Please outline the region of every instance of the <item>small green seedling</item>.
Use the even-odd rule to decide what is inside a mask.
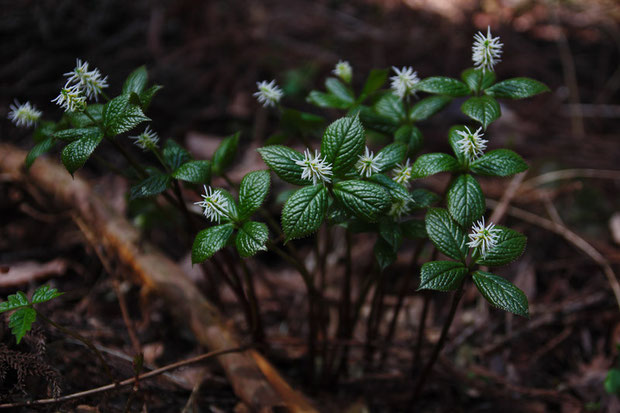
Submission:
[[[18,344],[27,332],[32,329],[32,325],[36,320],[37,312],[34,308],[35,304],[40,304],[51,300],[63,294],[57,291],[58,290],[45,285],[38,288],[33,294],[30,300],[27,298],[26,294],[20,291],[13,295],[9,295],[7,301],[0,302],[0,313],[10,311],[14,311],[9,318],[9,326]]]

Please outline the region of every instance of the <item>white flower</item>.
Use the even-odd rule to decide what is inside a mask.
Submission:
[[[204,186],[205,194],[201,195],[203,200],[199,202],[195,202],[194,204],[198,205],[204,209],[203,214],[210,220],[219,224],[221,217],[228,217],[230,212],[229,209],[229,202],[220,190],[214,190],[210,187]]]
[[[401,99],[415,93],[415,86],[420,80],[417,75],[417,72],[414,72],[412,67],[403,67],[400,71],[397,67],[392,67],[397,74],[389,79],[393,82],[391,82],[391,87],[395,94]]]
[[[295,163],[303,168],[301,178],[308,180],[312,180],[314,186],[318,181],[331,182],[332,169],[332,165],[327,162],[325,158],[322,159],[318,151],[316,149],[313,157],[308,148],[304,153],[304,159],[302,160],[295,161]]]
[[[495,224],[491,223],[486,227],[484,217],[480,220],[472,227],[472,234],[469,234],[470,241],[466,244],[471,248],[480,248],[482,257],[483,257],[497,245],[499,234],[499,230],[495,228]]]
[[[42,112],[35,109],[35,107],[28,102],[21,104],[16,100],[13,104],[10,105],[10,111],[7,117],[17,126],[24,126],[29,127],[33,125],[41,118]]]
[[[264,107],[273,106],[280,101],[283,95],[282,91],[276,84],[274,79],[270,82],[265,81],[257,82],[258,91],[252,95],[256,97],[258,101],[263,104]]]
[[[144,131],[140,135],[128,137],[133,140],[136,145],[145,150],[151,149],[156,147],[159,140],[157,133],[151,130],[149,126],[147,126]]]
[[[107,76],[103,77],[98,69],[88,70],[89,62],[83,62],[79,59],[76,59],[76,67],[70,72],[64,73],[64,76],[68,76],[67,85],[76,85],[85,95],[89,99],[94,98],[97,102],[98,96],[102,91],[102,89],[108,87]]]
[[[67,83],[61,90],[60,95],[51,101],[64,108],[65,112],[69,112],[80,111],[84,110],[86,106],[86,99],[78,85],[69,86]]]
[[[379,160],[383,157],[380,153],[375,156],[373,152],[366,146],[364,155],[359,155],[359,159],[355,166],[361,176],[367,178],[380,171],[381,163],[380,165]]]
[[[352,78],[352,68],[348,61],[342,61],[340,60],[335,66],[334,70],[331,72],[343,80],[348,83],[350,83]]]
[[[390,209],[388,213],[391,217],[400,218],[411,211],[410,204],[410,199],[404,200],[400,199],[393,202]]]
[[[487,70],[493,71],[495,64],[501,61],[502,45],[499,37],[492,37],[490,30],[490,26],[488,26],[487,35],[485,36],[482,32],[478,32],[474,37],[474,43],[472,47],[472,59],[476,69],[482,69],[483,73]]]
[[[461,153],[471,162],[483,155],[488,140],[482,139],[483,134],[481,133],[482,127],[479,128],[473,133],[465,126],[466,131],[459,131],[455,132],[462,138],[456,142],[456,143]]]
[[[393,180],[398,183],[408,188],[410,181],[412,177],[412,166],[410,166],[410,161],[411,160],[407,159],[405,164],[398,164],[393,170],[394,175]]]

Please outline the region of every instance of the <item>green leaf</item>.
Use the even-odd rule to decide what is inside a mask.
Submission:
[[[294,188],[290,188],[284,190],[277,195],[275,200],[275,204],[279,206],[283,206],[291,195],[298,189]]]
[[[470,170],[475,173],[482,175],[495,176],[501,176],[503,177],[513,175],[524,171],[528,169],[528,166],[525,162],[519,155],[512,151],[507,149],[498,149],[489,152],[471,163]]]
[[[398,128],[398,124],[393,121],[382,116],[376,113],[373,109],[366,106],[360,106],[358,112],[361,120],[364,126],[370,129],[384,133],[391,134],[395,133]]]
[[[611,395],[616,395],[616,396],[620,395],[620,369],[612,368],[608,372],[604,381],[604,387],[606,392]]]
[[[379,172],[384,172],[394,168],[397,164],[402,162],[405,158],[408,150],[407,145],[402,143],[393,143],[386,146],[377,153],[377,155],[379,167]]]
[[[183,164],[172,173],[172,177],[188,182],[199,184],[204,184],[209,183],[211,176],[211,161],[199,160],[197,161],[190,161]]]
[[[96,136],[100,134],[100,129],[97,127],[91,127],[89,128],[84,128],[66,129],[55,132],[52,136],[57,139],[67,142],[72,142],[78,139],[85,137],[92,136]]]
[[[431,241],[439,251],[449,257],[464,263],[467,256],[468,248],[466,242],[466,234],[461,228],[451,217],[447,210],[439,208],[429,208],[425,218],[426,230]]]
[[[427,119],[431,116],[438,112],[451,102],[452,98],[447,96],[439,95],[437,96],[432,96],[425,98],[421,100],[412,107],[409,113],[409,119],[414,122],[423,120]]]
[[[163,157],[165,161],[172,171],[176,170],[183,164],[190,160],[191,158],[190,154],[182,147],[173,140],[168,138],[165,143],[163,149]]]
[[[390,123],[397,124],[406,119],[406,112],[402,102],[398,97],[391,93],[386,93],[375,103],[374,108],[375,112],[382,117],[388,120]]]
[[[459,80],[447,77],[429,77],[416,84],[416,89],[429,93],[440,94],[455,97],[468,95],[470,91],[467,85],[460,81]]]
[[[321,147],[321,156],[325,157],[328,162],[332,163],[332,171],[335,176],[341,176],[348,172],[354,164],[358,161],[358,157],[364,149],[365,145],[365,133],[358,116],[341,118],[337,120],[328,126],[323,137]]]
[[[389,193],[391,201],[401,201],[410,199],[410,195],[406,188],[402,185],[389,178],[388,176],[381,174],[374,174],[368,179],[371,181],[379,185]]]
[[[440,196],[428,190],[421,188],[419,188],[412,191],[410,195],[412,201],[412,205],[414,209],[419,209],[426,208],[437,202],[442,198]]]
[[[400,223],[404,237],[408,239],[423,239],[429,237],[426,231],[425,222],[421,220],[412,219]]]
[[[19,344],[24,335],[31,329],[33,323],[36,319],[36,312],[33,308],[27,307],[23,307],[16,311],[10,316],[9,321],[9,326],[11,329],[12,333],[16,338],[17,343]]]
[[[64,114],[69,120],[73,127],[78,128],[83,128],[95,125],[95,124],[91,118],[92,118],[97,122],[101,122],[103,118],[103,113],[105,105],[101,104],[89,104],[85,110],[84,112],[76,112],[68,112]]]
[[[25,165],[26,169],[29,169],[37,158],[41,155],[49,151],[55,146],[56,142],[52,137],[48,137],[38,143],[30,150],[25,159]]]
[[[304,135],[312,134],[317,131],[324,129],[325,120],[323,117],[289,108],[283,108],[282,111],[280,122],[283,129],[288,132],[288,135],[295,135],[300,133]],[[281,137],[285,138],[282,141],[288,137],[286,133]]]
[[[226,222],[238,220],[239,216],[237,204],[234,198],[230,192],[222,188],[217,188],[226,199],[228,203],[228,216],[222,217],[222,221]]]
[[[370,231],[374,231],[375,226],[358,220],[354,217],[347,211],[340,207],[337,203],[333,202],[329,202],[327,217],[330,225],[339,225],[346,229],[351,230],[353,224],[358,225],[356,224],[360,223],[365,226],[371,227]]]
[[[135,199],[148,197],[156,195],[161,193],[165,191],[170,181],[170,176],[163,174],[155,174],[145,179],[141,182],[130,189],[130,199]]]
[[[490,304],[500,309],[525,317],[529,317],[528,301],[526,295],[512,283],[499,276],[486,272],[476,270],[473,274],[473,281],[480,292]]]
[[[129,94],[132,92],[139,94],[143,92],[146,86],[148,79],[148,74],[145,66],[140,66],[131,73],[126,79],[122,89],[122,94]]]
[[[396,250],[401,246],[402,242],[403,234],[403,230],[400,224],[390,219],[385,219],[380,222],[379,227],[379,235],[387,242]]]
[[[281,145],[282,144],[287,140],[290,135],[284,132],[276,132],[268,137],[264,142],[265,146],[277,145]]]
[[[424,289],[428,289],[440,291],[452,291],[458,289],[464,278],[468,273],[468,269],[461,262],[447,261],[432,261],[424,264],[421,269],[421,282],[418,290]]]
[[[268,230],[266,225],[262,222],[246,221],[239,230],[235,241],[236,247],[241,257],[245,258],[255,255],[259,250],[267,250],[265,245],[268,239]]]
[[[464,227],[468,227],[472,222],[480,218],[484,213],[486,209],[484,196],[478,183],[475,178],[468,174],[464,174],[457,177],[450,185],[446,195],[447,208],[454,220]]]
[[[393,246],[386,242],[383,238],[379,237],[376,242],[374,248],[373,252],[381,270],[382,271],[386,269],[391,264],[396,261],[397,254]]]
[[[0,313],[24,307],[29,305],[28,299],[24,293],[20,291],[16,293],[8,296],[6,301],[0,303]]]
[[[381,186],[375,183],[357,180],[350,180],[346,181],[340,181],[333,186],[333,192],[337,200],[348,210],[354,214],[359,218],[369,222],[376,222],[390,206],[390,197],[387,191]]]
[[[374,92],[383,86],[387,79],[388,75],[388,70],[384,69],[372,69],[363,87],[362,91],[358,100],[363,101]]]
[[[324,219],[327,210],[328,202],[327,189],[322,185],[305,186],[290,196],[283,208],[282,215],[282,228],[288,240],[303,237],[317,231]]]
[[[262,170],[251,172],[245,175],[241,182],[239,192],[239,216],[242,220],[250,217],[263,203],[269,191],[270,183],[270,175],[268,171]]]
[[[515,78],[509,79],[499,82],[484,91],[486,94],[498,98],[523,99],[545,92],[549,91],[548,87],[542,83],[532,79],[524,77]]]
[[[45,302],[53,299],[57,297],[62,295],[63,293],[58,292],[58,290],[54,288],[50,288],[48,285],[43,285],[36,290],[33,294],[31,300],[32,304],[37,304]]]
[[[493,71],[485,71],[484,74],[481,70],[470,68],[462,73],[461,77],[463,81],[467,84],[472,92],[477,92],[485,89],[492,85],[495,81],[496,77]]]
[[[212,257],[215,253],[226,245],[228,240],[232,234],[234,227],[232,223],[213,226],[201,231],[196,236],[192,248],[192,264],[201,263]]]
[[[283,180],[290,183],[303,186],[311,184],[312,181],[301,178],[303,172],[302,167],[294,162],[303,160],[304,156],[297,151],[282,145],[272,145],[257,149],[266,165],[279,177]]]
[[[421,132],[419,128],[414,125],[403,125],[395,132],[394,137],[395,142],[399,142],[408,145],[408,152],[410,153],[415,152],[421,148],[423,141],[423,137]]]
[[[375,224],[372,224],[358,219],[350,214],[345,210],[334,206],[333,210],[329,216],[331,223],[336,223],[342,227],[355,234],[364,233],[375,233],[377,229]]]
[[[72,176],[76,170],[82,167],[104,137],[102,132],[98,131],[94,134],[89,134],[69,144],[62,149],[61,158],[63,164]]]
[[[433,153],[429,154],[421,155],[415,162],[412,169],[412,177],[415,179],[422,178],[442,172],[447,172],[456,171],[459,167],[457,160],[448,154],[442,153]]]
[[[458,141],[463,138],[457,132],[467,132],[465,125],[457,125],[450,128],[449,133],[449,143],[455,155],[458,162],[461,166],[466,167],[469,163],[469,158],[464,155],[461,151],[458,145]]]
[[[130,102],[131,94],[123,94],[109,101],[105,106],[103,112],[103,124],[107,135],[114,136],[130,130],[142,122],[151,120],[143,112],[140,106]]]
[[[340,99],[332,94],[325,93],[318,91],[314,90],[310,92],[307,98],[307,102],[315,105],[319,107],[326,108],[346,109],[349,107],[349,103]]]
[[[37,125],[34,131],[32,136],[35,143],[38,143],[52,136],[57,126],[55,122],[47,121],[40,121]]]
[[[525,248],[527,241],[526,236],[514,230],[501,226],[495,226],[499,233],[497,237],[497,244],[489,251],[488,251],[485,257],[481,257],[477,259],[476,263],[480,265],[491,266],[498,266],[507,264],[514,261],[521,256]]]
[[[238,143],[240,135],[240,132],[238,132],[226,138],[221,142],[213,156],[213,173],[216,175],[221,175],[232,163],[237,152]]]
[[[330,77],[325,80],[325,86],[328,91],[342,101],[348,103],[349,105],[353,104],[355,98],[350,89],[336,78]]]
[[[162,85],[154,85],[140,93],[139,94],[139,99],[142,107],[145,112],[149,107],[151,103],[152,99],[163,87]]]
[[[461,109],[464,114],[481,123],[485,131],[489,124],[501,116],[501,110],[497,101],[493,98],[489,96],[482,96],[480,97],[471,97],[462,104]]]

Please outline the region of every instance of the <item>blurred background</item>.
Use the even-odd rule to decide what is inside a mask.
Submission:
[[[620,115],[618,107],[620,36],[620,4],[614,0],[562,1],[500,0],[373,0],[352,2],[336,1],[155,1],[3,1],[0,29],[3,38],[0,103],[0,111],[6,114],[13,99],[28,100],[48,114],[57,111],[50,102],[63,84],[61,74],[73,68],[76,57],[85,60],[108,76],[114,93],[131,69],[146,63],[153,81],[166,86],[152,106],[153,127],[163,136],[184,137],[190,130],[210,134],[226,134],[254,123],[258,105],[252,96],[257,81],[274,78],[287,91],[286,105],[304,107],[304,98],[310,89],[322,87],[322,81],[339,59],[350,61],[354,68],[356,85],[361,85],[370,68],[412,66],[421,78],[433,75],[458,76],[463,69],[470,66],[472,35],[490,25],[494,35],[499,35],[505,45],[502,63],[496,67],[498,79],[524,75],[547,83],[554,92],[527,104],[505,105],[503,121],[512,124],[509,132],[500,121],[491,132],[514,140],[527,158],[546,158],[579,166],[612,167],[617,159],[612,156],[617,148],[612,124]],[[2,115],[2,138],[15,141],[22,137]],[[458,105],[454,105],[453,117],[458,117]]]
[[[6,117],[12,100],[29,101],[52,118],[61,113],[51,102],[63,85],[62,74],[73,68],[77,57],[87,61],[108,77],[111,94],[118,93],[127,74],[139,65],[147,65],[151,81],[165,86],[151,106],[152,126],[162,138],[172,137],[186,144],[198,156],[209,156],[223,136],[242,130],[241,148],[260,146],[273,131],[277,116],[259,107],[253,96],[257,81],[275,79],[285,92],[284,105],[306,111],[325,114],[304,101],[311,89],[323,89],[322,83],[339,59],[352,63],[354,84],[358,91],[371,68],[412,66],[420,78],[439,75],[456,77],[471,64],[472,35],[490,26],[504,44],[502,60],[495,68],[499,80],[523,75],[546,83],[552,92],[520,102],[502,101],[503,117],[489,127],[490,148],[509,147],[521,154],[532,166],[528,178],[554,170],[580,169],[574,174],[518,196],[513,204],[571,229],[597,250],[614,272],[620,269],[620,4],[615,0],[404,0],[329,1],[325,0],[224,0],[220,1],[72,0],[3,1],[0,10],[0,140],[26,148],[33,146],[27,130],[15,128]],[[444,365],[438,379],[449,391],[449,400],[467,407],[434,406],[430,411],[524,411],[533,412],[620,411],[620,403],[603,389],[603,379],[617,360],[616,343],[620,343],[620,315],[602,265],[559,235],[513,217],[508,221],[531,238],[525,256],[509,273],[529,296],[535,316],[552,310],[551,319],[538,325],[522,324],[516,335],[495,348],[484,347],[499,328],[495,323],[473,340],[490,315],[476,307],[455,323],[461,342],[448,351],[458,365],[482,364],[484,369],[472,374],[493,376],[504,387],[495,396],[457,392],[452,371]],[[426,138],[425,151],[446,150],[448,126],[466,121],[456,101],[439,115],[419,125]],[[372,389],[379,385],[398,393],[406,390],[389,381],[389,373],[399,370],[396,362],[380,372],[388,375],[349,384],[351,391],[343,396],[346,404],[357,399],[361,389]],[[484,188],[491,198],[500,198],[508,181],[485,181]],[[364,400],[377,411],[389,411],[390,400],[369,393]],[[100,171],[90,164],[84,172],[96,178]],[[254,156],[251,167],[261,167],[259,157]],[[507,393],[520,402],[515,404],[505,397]],[[549,393],[535,393],[536,389],[550,389]],[[571,397],[558,396],[560,390]]]

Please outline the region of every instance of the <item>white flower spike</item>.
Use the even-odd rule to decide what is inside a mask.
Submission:
[[[482,138],[483,134],[481,132],[482,128],[480,127],[473,133],[465,126],[466,131],[459,131],[455,132],[462,138],[456,142],[456,143],[461,153],[471,162],[472,162],[484,154],[484,150],[486,149],[488,141]]]
[[[408,188],[412,177],[412,166],[410,166],[410,161],[411,160],[407,159],[405,164],[398,164],[393,170],[394,175],[393,180],[398,183]]]
[[[204,208],[203,213],[207,219],[218,224],[219,224],[222,217],[228,217],[230,212],[229,204],[226,198],[220,190],[214,190],[210,187],[204,186],[205,194],[201,195],[204,200],[193,203],[203,208]]]
[[[277,85],[273,79],[271,82],[263,81],[257,83],[258,91],[253,94],[261,104],[265,107],[271,106],[275,106],[282,99],[283,93],[281,89]]]
[[[36,110],[35,107],[28,102],[21,104],[16,100],[13,104],[10,105],[10,112],[8,113],[8,117],[15,125],[19,127],[23,126],[28,127],[32,126],[37,123],[41,116],[43,112]]]
[[[302,160],[295,161],[296,164],[302,167],[302,172],[301,179],[312,180],[314,186],[320,181],[325,182],[331,182],[332,169],[332,165],[326,161],[326,159],[321,157],[319,152],[316,149],[313,157],[309,149],[306,149],[304,153],[304,159]]]
[[[152,130],[147,126],[144,131],[140,134],[136,136],[130,136],[129,138],[133,140],[135,144],[144,150],[152,149],[157,147],[159,140],[157,133]]]
[[[98,69],[88,70],[89,62],[83,62],[79,59],[76,59],[76,67],[70,72],[65,73],[64,76],[68,77],[67,85],[77,85],[88,99],[94,98],[97,102],[99,96],[104,88],[108,87],[107,76],[104,78]]]
[[[379,172],[381,164],[379,162],[383,155],[379,153],[375,156],[373,152],[366,146],[364,155],[359,155],[359,159],[355,166],[358,171],[360,176],[368,178],[374,174]]]
[[[331,72],[335,75],[339,77],[347,83],[350,83],[352,79],[352,68],[348,61],[344,61],[340,60],[335,66],[334,70]]]
[[[404,215],[408,214],[411,210],[410,205],[410,200],[408,199],[406,200],[397,200],[393,202],[389,211],[387,215],[400,219]]]
[[[70,112],[81,111],[86,108],[86,99],[78,85],[71,86],[67,83],[61,90],[60,94],[54,99],[51,101],[64,108],[65,112]]]
[[[503,44],[500,42],[500,37],[492,37],[490,30],[490,26],[488,26],[486,37],[482,32],[478,32],[474,37],[474,43],[472,47],[472,59],[476,69],[482,69],[483,73],[487,70],[493,71],[495,64],[501,61],[502,48]]]
[[[391,87],[394,92],[401,100],[410,95],[415,94],[415,86],[420,80],[417,75],[417,72],[414,72],[412,67],[403,67],[400,71],[397,67],[392,67],[396,74],[390,78],[391,82]]]
[[[472,233],[468,235],[470,240],[467,244],[470,248],[479,248],[483,257],[497,245],[499,234],[499,230],[495,228],[495,224],[491,223],[485,225],[484,217],[472,227]]]

